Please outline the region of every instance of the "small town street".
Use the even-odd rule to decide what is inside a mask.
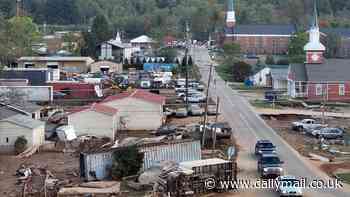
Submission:
[[[259,139],[270,139],[277,147],[277,151],[284,162],[285,174],[290,174],[302,178],[306,177],[310,180],[318,179],[323,180],[329,180],[330,177],[310,163],[307,158],[303,157],[296,151],[267,125],[258,115],[244,97],[240,96],[237,92],[226,85],[219,77],[213,68],[213,76],[215,83],[211,83],[210,94],[212,98],[220,97],[221,105],[221,112],[234,130],[235,132],[235,136],[240,147],[238,159],[239,173],[239,179],[257,179],[256,164],[256,160],[253,154],[252,155],[255,143]],[[201,48],[196,48],[192,50],[197,65],[199,66],[202,77],[202,81],[206,83],[209,73],[210,58],[207,49]],[[311,189],[303,192],[308,196],[328,197],[333,196],[339,197],[348,196],[349,187],[335,190],[332,189],[320,190]],[[252,196],[252,194],[257,194],[253,196],[278,196],[273,190],[259,190],[257,191],[242,191],[245,196]]]

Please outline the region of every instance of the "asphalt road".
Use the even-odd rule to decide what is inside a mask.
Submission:
[[[270,139],[277,147],[277,151],[284,163],[285,174],[289,174],[301,178],[307,178],[307,180],[320,180],[327,181],[332,179],[308,161],[308,159],[302,156],[296,151],[284,140],[274,132],[272,128],[267,125],[257,114],[248,102],[246,98],[240,96],[238,92],[227,86],[224,81],[220,79],[213,68],[213,77],[217,83],[212,83],[210,89],[210,97],[220,97],[221,112],[234,130],[240,149],[238,160],[239,170],[239,178],[244,179],[257,179],[258,177],[256,170],[256,159],[252,154],[255,143],[258,139]],[[195,48],[191,50],[192,56],[199,67],[202,75],[202,80],[206,83],[209,73],[210,60],[207,49],[201,48]],[[330,197],[343,197],[350,196],[349,188],[346,186],[342,189],[304,189],[305,196]],[[276,192],[271,189],[258,189],[260,190],[244,191],[240,191],[243,195],[241,196],[277,196]]]

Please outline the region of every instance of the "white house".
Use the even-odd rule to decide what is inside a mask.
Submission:
[[[117,115],[118,110],[105,105],[95,103],[92,105],[79,110],[72,113],[68,115],[68,125],[72,126],[75,130],[77,136],[86,135],[93,135],[103,137],[108,137],[114,141],[118,127],[119,121]]]
[[[249,78],[253,81],[254,86],[271,88],[275,90],[282,90],[287,89],[288,83],[288,65],[284,66],[285,65],[269,65],[264,68]]]
[[[24,136],[27,141],[27,147],[35,146],[39,146],[43,144],[45,140],[45,123],[41,121],[33,119],[29,116],[19,114],[13,115],[3,119],[0,119],[0,151],[3,152],[13,151],[15,142],[18,137]],[[4,109],[2,107],[1,112],[4,112]]]
[[[116,38],[102,43],[100,45],[100,53],[99,60],[109,60],[118,62],[122,62],[122,59],[127,59],[129,60],[134,52],[140,51],[140,47],[133,47],[131,43],[123,43],[120,36],[119,32],[118,31]]]
[[[128,130],[154,130],[158,128],[162,125],[165,120],[165,116],[163,112],[163,107],[165,103],[165,97],[155,94],[149,92],[144,90],[137,89],[132,92],[126,92],[111,96],[107,98],[103,101],[103,104],[114,108],[118,109],[118,116],[120,117],[121,125],[121,129]]]
[[[131,40],[130,42],[133,47],[138,47],[142,49],[148,49],[152,48],[152,47],[155,43],[155,41],[151,38],[145,35],[142,35],[138,37]]]

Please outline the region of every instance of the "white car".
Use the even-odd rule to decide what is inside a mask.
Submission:
[[[277,182],[278,184],[276,190],[277,188],[277,192],[281,195],[279,196],[299,196],[301,197],[303,194],[302,188],[301,181],[295,177],[290,175],[283,175],[285,176],[280,176],[277,178]]]

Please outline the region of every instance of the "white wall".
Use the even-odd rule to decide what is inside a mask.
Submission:
[[[38,127],[34,129],[32,129],[20,126],[10,122],[5,121],[1,121],[0,124],[0,148],[2,149],[13,150],[15,141],[16,141],[18,137],[23,136],[27,139],[28,143],[27,146],[29,147],[33,145],[42,145],[44,142],[45,138],[44,134],[45,132],[44,125]],[[7,139],[8,137],[8,142],[6,141]]]
[[[126,120],[127,126],[126,124],[127,130],[154,130],[158,128],[162,125],[163,121],[163,112],[162,105],[156,103],[148,102],[140,99],[130,98],[126,98],[108,102],[105,105],[118,109],[118,116]]]
[[[53,99],[53,87],[51,86],[10,86],[12,87],[6,86],[0,86],[0,93],[2,93],[10,91],[17,91],[25,95],[25,98],[23,99],[30,101],[52,101]]]
[[[286,80],[273,80],[273,89],[278,90],[286,90],[288,87],[288,81]]]
[[[265,87],[267,84],[267,80],[266,75],[270,73],[270,68],[267,68],[267,67],[263,69],[254,75],[252,77],[253,83],[254,81],[254,86],[261,86]]]
[[[75,113],[68,116],[68,123],[69,125],[74,127],[77,136],[82,135],[93,135],[112,138],[111,139],[113,140],[115,136],[118,126],[117,115],[113,116],[111,116],[96,112],[88,110],[83,111]]]

